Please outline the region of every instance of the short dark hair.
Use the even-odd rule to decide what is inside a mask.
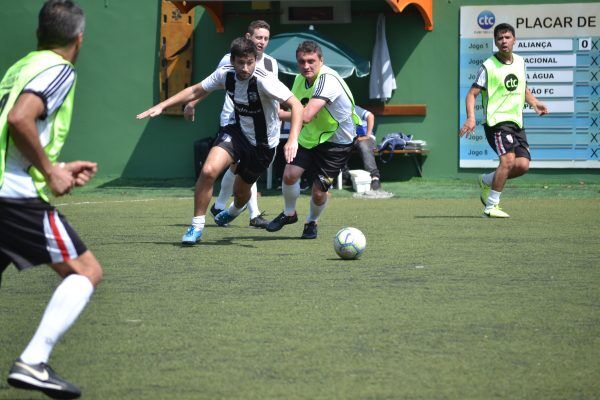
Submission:
[[[269,31],[270,33],[270,26],[266,21],[262,20],[255,20],[250,23],[247,29],[247,33],[251,35],[253,35],[255,30],[258,29],[265,29]]]
[[[515,31],[515,30],[513,26],[507,23],[502,23],[497,25],[494,29],[494,40],[496,39],[498,34],[507,31],[511,32],[514,38],[515,36],[516,38]]]
[[[84,31],[85,27],[85,19],[83,11],[80,7],[71,0],[49,0],[44,3],[39,13],[37,34],[38,40],[38,47],[48,49],[66,46],[74,42],[78,35]]]
[[[230,51],[230,55],[232,60],[237,57],[247,56],[252,55],[256,58],[258,57],[258,52],[256,46],[253,41],[244,37],[240,37],[233,40],[231,44]]]
[[[321,47],[315,42],[311,40],[308,40],[301,43],[296,50],[296,56],[300,53],[317,53],[319,59],[323,59],[323,55]]]

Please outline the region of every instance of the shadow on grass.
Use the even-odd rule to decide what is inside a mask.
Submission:
[[[150,243],[159,245],[163,244],[181,248],[193,248],[204,245],[217,246],[228,246],[255,247],[249,243],[254,242],[274,241],[285,240],[300,240],[300,237],[296,236],[291,237],[291,236],[286,237],[278,236],[233,236],[231,237],[226,237],[219,239],[208,241],[204,241],[202,240],[193,245],[183,245],[180,241],[172,242],[155,242],[151,241],[145,242],[134,242],[138,244]],[[103,243],[103,245],[110,244],[121,244],[119,243]]]
[[[414,216],[415,219],[481,219],[482,217],[483,216],[477,215],[454,215],[456,216],[448,215],[441,215],[437,216]]]
[[[291,240],[298,240],[301,238],[298,236],[279,236],[268,234],[264,236],[238,236],[226,237],[219,240],[222,241],[231,241],[235,240],[242,241],[259,241],[257,242],[266,241]]]

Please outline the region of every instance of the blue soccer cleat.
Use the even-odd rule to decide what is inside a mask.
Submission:
[[[222,227],[227,225],[237,217],[232,215],[228,212],[230,211],[226,209],[217,214],[214,218],[214,220],[217,225]]]
[[[198,229],[193,226],[194,225],[190,225],[190,226],[182,238],[182,244],[185,245],[195,245],[200,239],[202,235],[203,229]]]

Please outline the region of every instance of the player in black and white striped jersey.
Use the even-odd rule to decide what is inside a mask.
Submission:
[[[266,21],[260,20],[250,22],[245,37],[253,41],[257,48],[257,54],[256,67],[271,73],[276,77],[278,76],[278,65],[276,60],[264,52],[268,45],[270,34],[270,26]],[[220,190],[216,200],[211,209],[211,213],[215,216],[220,212],[227,207],[229,200],[233,193],[233,186],[235,178],[235,167],[233,166],[225,172],[221,181]],[[257,195],[257,187],[255,182],[251,188],[251,196],[247,205],[250,221],[250,226],[256,228],[266,228],[268,221],[264,219],[258,206]],[[234,107],[230,98],[226,94],[222,111],[220,115],[220,126],[219,131],[223,130],[226,126],[235,122]],[[186,119],[193,121],[195,114],[195,106],[198,101],[194,101],[187,104],[184,110],[184,115]],[[228,52],[221,60],[218,67],[220,67],[231,64],[231,56]]]
[[[182,243],[186,245],[194,245],[200,238],[204,229],[206,212],[212,195],[213,185],[216,179],[224,169],[235,163],[237,176],[234,185],[234,202],[230,207],[215,216],[215,222],[219,225],[226,225],[243,211],[249,199],[252,185],[270,164],[274,156],[280,133],[280,122],[278,114],[281,105],[291,110],[292,120],[290,134],[285,154],[286,160],[291,161],[295,157],[297,149],[297,140],[302,124],[302,105],[289,89],[274,76],[255,66],[257,54],[256,45],[249,39],[241,37],[234,40],[231,47],[231,65],[220,67],[200,83],[187,88],[166,100],[138,115],[138,119],[159,116],[165,108],[195,100],[203,100],[213,91],[224,88],[234,104],[235,123],[229,125],[221,132],[209,154],[196,184],[194,207],[194,215],[191,225],[182,238]]]

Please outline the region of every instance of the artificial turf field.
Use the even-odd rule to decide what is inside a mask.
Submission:
[[[50,362],[59,374],[77,384],[89,399],[600,399],[600,184],[525,183],[505,189],[502,206],[512,217],[506,220],[481,219],[478,192],[472,182],[383,184],[397,195],[389,200],[355,200],[349,191],[336,191],[320,221],[318,240],[300,240],[302,222],[273,233],[248,228],[247,212],[223,229],[209,219],[201,245],[185,249],[178,244],[192,214],[191,187],[167,188],[93,187],[54,201],[102,263],[106,275],[84,313],[56,347]],[[18,272],[11,266],[4,274],[0,296],[0,399],[43,399],[45,395],[8,388],[5,379],[9,367],[28,342],[59,279],[47,267]],[[359,261],[341,261],[332,250],[332,237],[343,225],[360,228],[367,237],[367,250]],[[258,200],[270,219],[281,210],[283,200],[274,191]],[[297,205],[301,221],[308,211],[308,197],[303,194]]]

